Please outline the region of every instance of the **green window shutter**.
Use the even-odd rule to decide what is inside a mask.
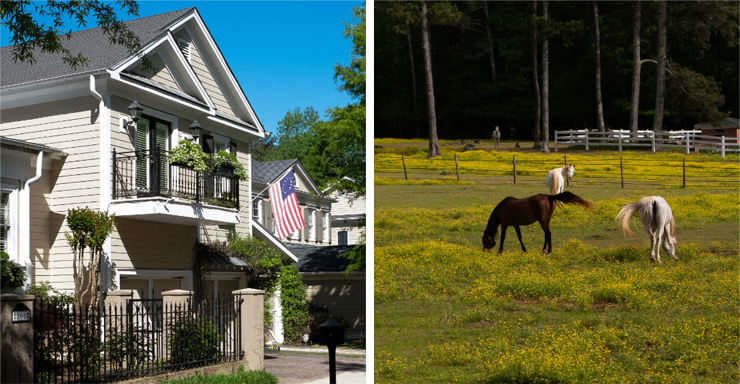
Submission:
[[[169,126],[160,122],[156,122],[155,139],[155,146],[159,148],[160,152],[159,153],[159,184],[160,192],[165,192],[169,190],[167,179],[168,173],[168,168],[167,154],[168,148]]]
[[[135,148],[137,153],[136,158],[136,184],[137,190],[148,190],[147,165],[148,164],[147,157],[149,130],[149,120],[141,117],[137,123]]]

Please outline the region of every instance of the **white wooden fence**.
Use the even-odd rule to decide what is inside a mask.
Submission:
[[[569,130],[567,131],[555,131],[554,140],[554,150],[558,151],[558,144],[575,145],[585,145],[585,149],[589,150],[589,145],[610,146],[618,146],[620,151],[625,147],[650,147],[653,152],[658,148],[685,148],[687,155],[692,150],[706,149],[721,153],[723,158],[727,152],[740,153],[740,139],[712,136],[701,135],[701,131],[696,130],[684,131],[667,131],[658,133],[649,130],[638,131],[637,138],[632,137],[630,130],[614,130],[603,132],[583,130]]]

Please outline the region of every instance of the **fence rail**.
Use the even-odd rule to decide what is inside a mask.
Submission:
[[[590,156],[587,162],[582,160],[577,164],[575,177],[569,182],[582,183],[637,185],[646,185],[701,188],[738,188],[740,181],[740,164],[731,160],[697,160],[686,157],[682,159],[651,159],[622,157],[604,157]],[[544,183],[549,170],[572,163],[566,154],[561,160],[553,158],[547,159],[523,159],[514,155],[506,159],[488,160],[469,160],[442,158],[429,159],[423,158],[409,158],[401,155],[397,158],[387,157],[375,163],[375,176],[388,175],[392,178],[415,179],[448,179],[485,181],[521,183]]]
[[[37,300],[34,305],[34,365],[35,383],[48,383],[110,382],[230,361],[235,361],[243,358],[240,323],[242,299],[230,295],[183,302],[163,304],[162,300],[128,300],[125,305],[96,308],[81,307],[75,304],[58,305]]]
[[[620,152],[623,147],[642,148],[650,147],[653,152],[661,148],[683,148],[688,155],[691,151],[710,150],[719,153],[724,157],[726,153],[740,153],[740,139],[736,137],[714,136],[701,135],[701,131],[694,130],[684,131],[669,131],[657,133],[650,130],[638,131],[635,138],[629,130],[615,130],[603,132],[584,130],[568,130],[566,131],[555,131],[554,140],[554,150],[558,152],[558,145],[584,145],[587,151],[592,145],[605,146],[617,146]]]

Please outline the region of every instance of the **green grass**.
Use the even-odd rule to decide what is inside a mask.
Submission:
[[[213,375],[203,376],[197,373],[184,379],[172,380],[163,381],[162,384],[277,384],[278,382],[277,378],[272,374],[260,371],[244,371],[242,366],[237,373],[229,375]]]
[[[565,188],[595,203],[595,211],[567,206],[556,210],[553,220],[553,253],[544,257],[540,252],[544,237],[538,225],[521,228],[528,253],[521,253],[513,229],[508,232],[504,254],[481,251],[481,235],[492,208],[507,195],[521,197],[544,192],[542,185],[472,183],[468,184],[426,185],[410,183],[375,186],[375,381],[383,383],[738,383],[739,302],[738,279],[739,197],[737,191],[633,186],[627,188],[581,183]],[[613,219],[621,205],[648,195],[665,196],[676,216],[679,262],[662,253],[663,264],[650,263],[648,238],[637,221],[638,235],[625,239]]]

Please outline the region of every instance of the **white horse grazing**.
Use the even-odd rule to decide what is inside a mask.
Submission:
[[[640,217],[645,229],[651,240],[651,262],[656,260],[661,264],[659,243],[667,253],[677,260],[675,253],[676,240],[675,233],[675,222],[671,209],[666,200],[659,196],[651,196],[643,198],[636,203],[626,204],[616,216],[616,220],[621,223],[623,233],[635,234],[629,227],[629,221],[633,214],[639,211]]]
[[[547,176],[546,181],[549,190],[551,195],[555,195],[563,192],[565,184],[565,176],[570,180],[573,176],[575,171],[575,165],[568,165],[563,167],[550,170]]]

